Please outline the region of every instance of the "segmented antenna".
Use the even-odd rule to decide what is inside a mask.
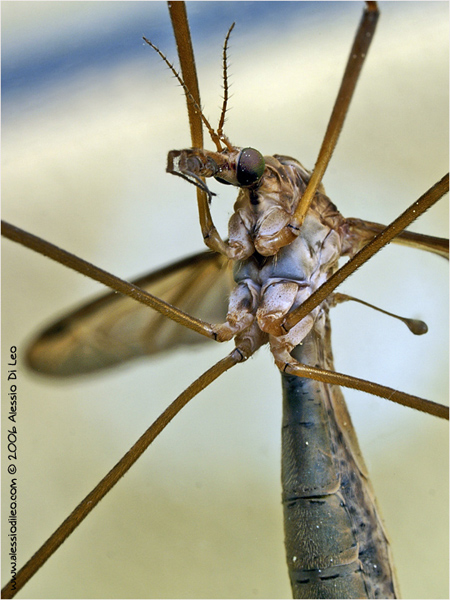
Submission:
[[[188,87],[174,66],[159,48],[144,36],[143,39],[149,46],[155,50],[171,71],[184,91],[189,100],[198,112],[201,117],[202,121],[207,129],[212,140],[215,144],[218,152],[222,152],[223,148],[221,144],[221,139],[228,149],[232,150],[233,148],[226,138],[218,135],[204,115],[202,110],[192,95]],[[230,30],[234,27],[234,23]]]
[[[233,22],[227,33],[224,44],[223,51],[223,87],[224,91],[222,108],[217,133],[220,139],[228,146],[228,139],[223,133],[223,127],[225,120],[229,95],[228,93],[229,89],[228,82],[228,44],[232,30],[234,29],[235,23]]]

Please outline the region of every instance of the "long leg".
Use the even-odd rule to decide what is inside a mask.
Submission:
[[[279,489],[271,490],[273,481],[278,482],[279,459],[275,456],[279,441],[279,431],[272,426],[279,413],[279,382],[276,370],[270,375],[270,360],[262,355],[246,366],[252,370],[249,374],[247,396],[252,397],[244,402],[240,398],[235,404],[230,404],[243,389],[242,376],[231,394],[231,384],[224,386],[231,397],[221,403],[219,399],[204,400],[199,407],[181,419],[178,425],[174,425],[173,440],[170,437],[162,443],[154,459],[149,458],[133,477],[120,496],[125,506],[117,511],[118,500],[104,507],[96,522],[104,522],[109,536],[105,538],[93,524],[91,533],[79,534],[79,551],[81,555],[79,567],[53,567],[47,577],[56,586],[56,571],[61,571],[70,590],[79,579],[80,571],[85,573],[92,565],[93,572],[102,574],[103,583],[112,587],[98,594],[130,594],[131,584],[140,586],[143,579],[137,570],[140,567],[148,573],[148,557],[131,560],[136,571],[131,571],[131,566],[121,571],[117,582],[112,580],[117,564],[124,564],[131,547],[138,547],[155,561],[172,556],[183,543],[182,556],[192,555],[192,548],[195,548],[194,563],[205,558],[212,561],[211,545],[215,537],[223,545],[223,523],[231,523],[237,527],[229,542],[234,547],[249,541],[250,549],[245,554],[254,557],[255,539],[261,540],[263,523],[272,522],[275,541],[268,541],[262,556],[256,557],[250,566],[242,566],[241,557],[226,557],[226,568],[229,573],[230,563],[235,558],[241,575],[236,575],[235,580],[248,581],[249,573],[259,566],[261,571],[271,574],[268,586],[274,586],[274,580],[286,586],[285,592],[269,587],[261,592],[261,596],[288,594],[281,537],[281,523],[276,521],[279,507]],[[58,166],[49,176],[52,187],[50,193],[44,186],[42,170],[32,171],[37,159],[45,159],[44,152],[40,152],[44,141],[48,143],[47,136],[40,136],[38,145],[30,143],[31,130],[27,129],[27,111],[22,112],[18,126],[26,146],[18,154],[22,161],[29,159],[26,171],[29,174],[30,188],[22,180],[21,188],[14,197],[26,203],[27,211],[18,206],[16,209],[22,211],[21,218],[30,219],[34,231],[37,231],[37,216],[43,217],[43,228],[49,227],[54,223],[59,227],[45,236],[62,244],[68,240],[71,250],[80,242],[85,256],[88,242],[100,250],[99,261],[124,275],[149,269],[148,256],[165,256],[157,261],[158,265],[200,247],[195,217],[190,199],[186,199],[186,188],[163,177],[165,153],[159,148],[162,137],[160,129],[143,129],[142,123],[160,123],[162,106],[173,115],[180,110],[180,123],[184,123],[184,112],[180,110],[180,96],[167,82],[166,73],[159,65],[149,65],[148,53],[134,72],[136,76],[131,82],[127,79],[125,96],[119,99],[116,80],[110,71],[101,86],[86,87],[87,95],[91,101],[101,102],[102,111],[97,104],[93,108],[90,121],[87,121],[79,102],[79,86],[69,90],[69,98],[60,101],[60,107],[65,107],[68,129],[59,128],[67,148],[66,156],[60,153],[64,161],[67,159],[71,167],[63,171],[63,164],[50,154],[50,163]],[[164,404],[163,398],[173,398],[188,379],[192,369],[190,362],[187,365],[185,381],[173,382],[170,372],[162,377],[160,362],[156,367],[145,367],[144,382],[142,383],[143,396],[141,401],[138,399],[136,372],[115,375],[109,384],[105,377],[98,383],[83,383],[81,390],[72,391],[68,386],[51,386],[50,392],[46,386],[43,400],[38,399],[36,390],[44,390],[42,383],[31,382],[33,389],[23,394],[34,404],[27,409],[34,429],[37,421],[44,424],[34,435],[27,429],[26,436],[34,444],[27,460],[31,472],[38,473],[44,462],[48,478],[44,480],[41,473],[33,482],[37,485],[42,481],[43,489],[26,490],[25,495],[43,503],[38,508],[34,507],[24,526],[36,537],[30,543],[30,552],[44,535],[36,531],[36,513],[39,514],[39,521],[60,522],[65,510],[73,506],[73,495],[66,490],[68,483],[53,484],[49,492],[49,481],[72,482],[73,489],[77,489],[78,485],[88,487],[88,477],[93,483],[97,478],[97,471],[103,472],[111,462],[111,456],[119,455],[121,448],[117,447],[119,435],[127,438],[122,445],[125,446],[140,430],[143,419],[147,420],[154,398],[160,394],[148,392],[154,390],[155,379],[162,379],[166,391],[161,396],[161,407]],[[403,108],[393,116],[389,109],[398,105],[399,75],[405,75],[406,65],[400,63],[398,75],[389,75],[387,96],[376,85],[377,79],[368,78],[369,107],[373,107],[375,97],[378,117],[367,120],[367,114],[373,114],[369,109],[364,113],[364,101],[360,95],[361,113],[357,103],[352,108],[356,111],[346,124],[349,137],[343,139],[334,159],[336,162],[327,175],[327,190],[338,190],[338,196],[333,196],[343,212],[385,223],[396,214],[394,207],[396,197],[414,198],[443,172],[443,166],[438,164],[439,156],[433,165],[430,158],[431,150],[439,155],[439,135],[427,137],[427,131],[437,132],[446,130],[439,119],[435,126],[432,121],[437,117],[436,98],[440,98],[437,88],[443,82],[439,76],[432,77],[429,62],[432,58],[432,48],[421,54],[427,56],[426,73],[422,77],[418,73],[410,78],[419,82],[430,81],[430,88],[434,91],[429,101],[430,111],[424,111],[424,103],[417,101],[419,113],[416,118],[403,116],[408,107],[408,98],[400,102]],[[288,150],[309,164],[314,162],[321,131],[323,131],[322,121],[318,122],[312,114],[303,114],[304,110],[311,110],[313,104],[325,125],[329,111],[326,106],[318,105],[322,101],[331,103],[335,95],[323,92],[332,84],[327,74],[320,78],[320,71],[329,64],[329,55],[320,54],[318,66],[310,70],[318,75],[317,84],[306,82],[303,74],[297,83],[288,76],[280,82],[280,89],[283,89],[283,98],[266,97],[264,112],[270,103],[271,127],[261,127],[260,111],[253,105],[241,106],[255,96],[244,88],[246,77],[240,76],[240,70],[249,68],[245,61],[240,60],[240,42],[237,35],[233,42],[234,97],[228,125],[232,139],[241,139],[244,131],[246,140],[285,152]],[[433,441],[432,456],[423,471],[429,471],[430,465],[443,465],[440,452],[436,447],[436,434],[434,428],[442,429],[429,418],[424,426],[421,417],[405,416],[403,409],[397,422],[390,418],[380,418],[379,427],[373,427],[373,420],[382,405],[375,400],[368,410],[365,398],[363,407],[361,402],[356,402],[355,411],[369,412],[370,429],[359,436],[363,441],[367,435],[369,446],[383,446],[383,453],[380,460],[385,470],[379,479],[388,479],[391,490],[385,494],[376,480],[374,483],[384,515],[392,521],[388,526],[392,537],[395,538],[394,528],[400,520],[396,514],[389,518],[387,504],[392,498],[404,509],[412,504],[410,499],[398,502],[400,490],[397,487],[394,494],[391,486],[399,484],[399,473],[406,477],[406,471],[399,466],[402,456],[417,451],[422,459],[424,449],[428,445],[424,436],[429,435]],[[23,339],[42,318],[53,317],[54,313],[74,300],[74,293],[80,299],[95,287],[73,275],[66,275],[47,264],[45,267],[20,250],[21,264],[13,267],[12,261],[4,255],[7,268],[10,264],[13,269],[10,283],[6,287],[6,292],[11,289],[13,302],[12,314],[17,315],[18,303],[28,316],[22,312],[19,321],[11,323],[15,327],[12,340]],[[434,273],[431,270],[441,268],[440,262],[419,256],[419,253],[414,252],[414,259],[408,250],[395,250],[395,258],[391,254],[380,258],[383,273],[377,278],[388,288],[398,287],[399,273],[402,273],[401,288],[404,282],[417,280],[419,270],[421,284],[409,292],[406,302],[412,299],[418,303],[412,308],[406,307],[403,312],[408,313],[419,313],[429,324],[432,331],[440,332],[443,328],[443,318],[437,315],[436,304],[439,300],[436,287],[445,274],[442,263],[442,272]],[[400,325],[398,330],[390,325],[384,328],[379,316],[367,337],[372,343],[382,343],[382,356],[377,356],[376,361],[380,361],[377,374],[367,373],[373,379],[382,380],[388,369],[395,368],[388,365],[398,361],[397,371],[402,371],[408,382],[398,383],[396,386],[431,398],[442,392],[442,384],[433,373],[425,378],[421,377],[421,367],[404,368],[412,359],[406,359],[400,352],[412,348],[411,337],[406,333],[404,338]],[[430,519],[435,518],[436,510],[430,507],[433,498],[439,498],[439,492],[435,492],[435,483],[440,477],[432,478],[428,484],[411,472],[411,485],[417,485],[417,494],[423,494],[418,508],[408,517],[402,516],[409,527],[397,535],[408,542],[405,558],[399,558],[402,566],[411,566],[411,548],[416,538],[424,539],[424,532],[431,528]],[[104,163],[95,163],[86,154],[83,163],[76,154],[76,143],[80,143],[80,156],[86,149],[82,135],[79,138],[80,122],[91,123],[93,118],[102,115],[111,114],[111,123],[102,129],[87,128],[94,133],[111,134],[112,130],[118,135],[112,139],[101,135],[105,142],[105,162],[113,167],[107,178]],[[348,336],[347,325],[355,321],[355,314],[360,315],[361,327],[366,327],[366,318],[370,317],[364,309],[355,313],[355,307],[340,307],[333,316],[335,354],[338,354]],[[327,36],[332,54],[336,52],[336,42],[332,38],[324,17],[320,22],[319,34],[309,31],[301,32],[300,25],[296,25],[292,40],[303,40],[299,69],[300,72],[307,59],[303,55],[308,52],[308,61],[313,61],[317,46],[313,44],[318,35]],[[373,354],[368,353],[369,344],[365,338],[358,342],[351,336],[353,344],[359,343],[355,353],[349,351],[348,359],[351,360],[349,366],[343,364],[347,357],[347,350],[340,363],[340,371],[359,373],[370,366],[377,368]],[[245,531],[245,536],[239,537],[243,528],[224,514],[227,506],[231,506],[233,514],[242,509],[242,519],[248,524],[248,513],[255,510],[254,490],[257,489],[259,498],[264,494],[266,505],[262,507],[259,499],[257,515],[254,520],[254,531]],[[192,217],[192,228],[183,230],[183,235],[176,241],[183,246],[175,249],[173,237],[165,245],[166,232],[161,236],[160,222],[170,223],[172,230],[175,230],[172,207],[176,205],[177,216],[185,224]],[[420,31],[415,30],[412,43],[417,50],[418,38],[429,43],[430,38],[436,43],[436,23],[440,18],[432,19],[432,12],[428,4],[425,9],[433,24],[421,20]],[[123,234],[123,244],[119,243],[117,226],[110,223],[115,200],[122,202],[117,196],[117,189],[122,186],[124,198],[122,207],[118,209],[118,219],[123,224],[128,218],[132,219],[129,234]],[[124,111],[124,123],[129,123],[130,107],[138,96],[141,99],[141,116],[132,121],[137,124],[136,131],[128,135],[126,128],[120,129],[118,123],[123,121],[113,109]],[[160,492],[160,506],[148,507],[148,500],[142,502],[143,514],[138,514],[134,503],[133,514],[128,513],[132,498],[147,497],[149,489]],[[258,420],[250,425],[250,431],[236,431],[236,419],[227,427],[225,424],[228,414],[242,415],[239,420],[247,423],[252,420],[239,412],[244,410],[244,405]],[[148,207],[149,195],[162,201],[169,210],[165,217],[162,213],[163,207],[159,205],[154,211],[154,217],[144,224],[142,218],[134,216]],[[210,441],[214,442],[219,457],[227,457],[227,466],[217,469],[216,459],[212,459],[207,476],[199,464],[211,451]],[[187,134],[178,124],[167,132],[167,148],[184,146]],[[342,17],[349,29],[343,35],[342,62],[347,53],[355,22],[359,18],[360,6],[354,5],[354,20]],[[423,559],[416,556],[412,566],[413,575],[405,577],[407,583],[418,575],[417,563],[422,564],[428,558],[433,563],[433,572],[446,570],[436,568],[436,557],[431,555],[434,545],[427,545]],[[397,130],[393,131],[399,120],[409,134],[411,132],[411,122],[418,126],[425,121],[424,130],[413,129],[417,137],[414,141],[403,141],[401,145],[396,145],[401,137]],[[167,488],[172,482],[160,479],[166,479],[167,467],[156,466],[159,460],[175,448],[175,457],[171,456],[168,459],[174,469],[174,489]],[[433,345],[432,337],[422,341],[427,347],[421,346],[419,359],[447,365],[440,352],[436,359],[431,359],[431,350],[427,344]],[[410,528],[415,526],[420,507],[426,504],[430,508],[429,520],[414,534]],[[34,277],[35,288],[47,296],[40,300],[39,293],[33,292],[32,298],[26,296],[21,280],[27,276]],[[197,516],[214,505],[214,512],[207,513],[200,525],[207,523],[218,530],[206,538],[203,528],[200,538],[198,523],[201,517]],[[402,450],[393,451],[397,462],[385,452],[386,438],[401,438]],[[81,239],[75,225],[77,214],[90,214],[90,223],[85,224],[87,235]],[[405,596],[417,593],[421,598],[429,593],[436,578],[424,583],[422,574],[416,584],[426,586],[422,591],[409,593],[404,584],[401,586]],[[382,74],[388,71],[387,64],[393,68],[396,50],[390,46],[388,56],[377,62]],[[369,286],[359,281],[359,273],[348,292],[364,298]],[[210,433],[204,439],[205,446],[197,433],[196,419],[206,421],[209,415],[214,423],[204,426]],[[289,109],[293,112],[286,114],[286,89],[281,85],[281,82],[288,81],[296,97]],[[419,224],[422,232],[429,227],[430,234],[445,235],[445,233],[437,230],[446,219],[436,215],[437,225]],[[208,83],[218,80],[219,61],[213,61],[211,78],[207,71],[201,79]],[[190,497],[193,505],[199,509],[196,519],[192,518],[193,510],[182,506],[179,498],[181,485],[184,494],[183,503]],[[270,69],[270,77],[266,73],[272,65],[271,58],[266,56],[262,66],[269,82],[272,82],[277,70]],[[394,158],[401,157],[398,185],[388,171],[391,165],[398,165]],[[210,102],[203,91],[203,101],[212,111],[217,104],[216,88],[212,85],[212,95]],[[105,546],[92,547],[92,556],[87,554],[89,539],[94,535],[100,540],[105,540]],[[65,502],[65,507],[49,506],[49,496],[56,496],[60,491]],[[181,442],[178,437],[186,429],[195,432],[195,442]],[[88,427],[80,443],[80,427],[74,424],[78,418],[81,424],[86,424],[89,417],[95,422]],[[386,156],[386,132],[378,131],[388,115],[389,155]],[[139,192],[136,177],[140,171],[146,173],[143,192]],[[395,16],[390,34],[400,41],[397,30],[401,16]],[[250,65],[249,83],[253,86],[261,81],[254,73],[254,62]],[[194,472],[188,473],[187,448],[192,447]],[[173,570],[154,567],[163,574],[163,580],[173,581]],[[143,545],[150,536],[159,546],[154,550],[143,550]],[[378,291],[371,291],[371,300],[386,307],[391,302],[390,296],[385,300],[373,297]],[[132,533],[132,540],[124,542],[124,555],[119,557],[119,539],[124,540],[126,534]],[[161,73],[165,84],[159,91],[152,76]],[[273,60],[275,65],[279,55],[281,39],[274,42]],[[250,450],[238,449],[239,441],[247,436],[250,442]],[[76,475],[76,466],[90,461],[92,473],[87,473],[85,467]],[[199,372],[210,365],[210,353],[206,350]],[[388,5],[383,12],[383,25],[390,29],[388,14],[391,9]],[[107,208],[98,208],[93,202],[94,196],[99,203],[102,196],[108,201]],[[143,29],[144,16],[141,15],[135,34],[139,40]],[[58,199],[59,206],[48,208],[39,201]],[[263,471],[271,474],[271,482],[265,483],[256,475]],[[242,456],[246,455],[246,468],[250,471],[242,475],[237,473],[243,462]],[[424,383],[434,383],[436,391],[418,390]],[[36,464],[31,462],[37,446],[49,454],[36,456]],[[115,522],[120,535],[112,541],[111,522]],[[223,501],[224,480],[233,500]],[[161,532],[156,527],[166,516],[170,524]],[[42,589],[35,592],[35,595],[47,594],[49,584],[42,580]],[[402,256],[406,259],[406,266],[399,266],[399,272],[393,270],[392,264],[400,262]],[[339,312],[348,312],[343,324],[335,324]],[[155,142],[158,157],[149,158],[150,145]],[[362,122],[369,131],[364,130],[364,148],[359,144]],[[86,207],[70,203],[74,197],[86,200]],[[385,209],[377,203],[382,196],[392,203]],[[301,129],[301,135],[292,138],[294,121]],[[176,530],[176,537],[172,545],[167,536],[168,530]],[[218,499],[208,496],[209,489],[216,488],[220,493]],[[262,575],[249,585],[262,589]],[[108,566],[99,567],[94,558],[104,557]],[[122,248],[129,247],[135,256],[123,257]],[[384,34],[381,26],[376,38],[381,47]],[[262,381],[258,369],[261,361],[264,374],[270,379]],[[189,518],[194,524],[192,531],[183,530]],[[279,577],[272,570],[279,555]],[[224,35],[219,35],[217,41],[219,56]],[[415,257],[426,260],[426,267],[419,267]],[[395,349],[389,359],[385,356],[391,343]],[[148,594],[147,585],[132,594]],[[195,576],[195,581],[204,584],[206,575]],[[279,553],[274,557],[269,547],[280,547]],[[355,363],[364,351],[367,352],[361,365]],[[50,112],[54,123],[56,118],[64,115],[55,114],[54,106]],[[52,436],[60,431],[64,440],[57,441]],[[169,197],[169,188],[174,189],[176,197],[172,201]],[[360,163],[366,151],[369,166]],[[64,566],[71,548],[64,548]],[[352,139],[348,128],[354,127],[356,139]],[[113,401],[113,391],[119,391],[120,399]],[[117,34],[107,36],[113,44],[117,40]],[[411,169],[411,159],[415,164],[419,163],[421,169]],[[426,27],[433,27],[433,35],[426,35]],[[256,116],[254,123],[249,123],[249,112]],[[311,131],[305,131],[305,124],[315,124]],[[270,396],[270,401],[264,403],[264,415],[261,399]],[[261,466],[261,456],[272,457]],[[230,595],[234,590],[216,592],[222,595]],[[94,224],[94,211],[98,212],[99,222]],[[58,425],[50,425],[52,418],[58,417]],[[128,425],[126,420],[136,418],[135,425]],[[185,573],[182,576],[184,590],[188,577]],[[120,168],[126,173],[126,179],[120,179]],[[136,207],[130,208],[130,200],[136,198]],[[143,481],[144,490],[139,492],[138,481]],[[113,142],[117,141],[117,152],[113,156]],[[57,289],[53,282],[61,279],[61,287]],[[115,101],[108,112],[108,103],[112,97]],[[62,465],[61,453],[68,462],[67,466]],[[266,509],[276,516],[268,520]],[[141,240],[149,241],[143,252]],[[25,95],[28,101],[33,97],[30,90]],[[50,466],[52,457],[58,461],[56,466]],[[61,596],[60,588],[54,590],[54,596]],[[130,243],[130,237],[137,240],[135,247]],[[136,223],[142,223],[142,231],[136,229]],[[67,432],[73,432],[69,439],[74,439],[69,445]],[[372,479],[376,479],[376,469],[372,468]],[[224,477],[234,471],[236,478]],[[430,595],[437,596],[446,594],[435,591]],[[266,390],[272,381],[273,393]],[[152,535],[142,533],[147,526]],[[336,80],[339,78],[339,67],[336,65]],[[393,334],[394,340],[385,339],[388,334]],[[107,397],[103,405],[101,397],[106,392]],[[78,595],[86,595],[86,590],[80,589]],[[69,110],[69,99],[76,105]],[[272,138],[264,140],[262,136],[271,134]],[[371,62],[376,60],[375,52],[370,57]],[[104,424],[105,414],[111,426]],[[120,261],[115,249],[120,247]],[[105,429],[112,429],[111,439]],[[100,448],[88,444],[99,442]],[[201,591],[192,591],[191,595],[199,595]],[[240,124],[238,118],[243,117],[245,124]],[[430,144],[423,148],[424,138]],[[345,202],[356,202],[347,208]],[[340,335],[335,329],[346,329]],[[111,519],[105,513],[111,508]],[[72,416],[72,409],[77,411],[78,416]],[[293,42],[285,50],[291,52]],[[365,207],[361,208],[361,199],[365,200]],[[307,135],[310,132],[314,138],[310,141]],[[72,177],[73,168],[80,168]],[[186,422],[192,418],[192,428]],[[55,306],[47,305],[49,298]],[[172,498],[169,508],[167,506],[168,498]],[[255,31],[249,23],[249,32]],[[220,386],[214,388],[214,397]],[[165,592],[154,591],[155,596]],[[426,94],[422,84],[420,92]],[[375,149],[379,140],[379,153]],[[63,209],[61,217],[56,211]],[[14,282],[20,289],[11,287]],[[114,543],[114,552],[111,553],[111,545]],[[309,48],[312,42],[313,49],[310,54]],[[152,241],[157,240],[157,250]],[[374,158],[383,160],[381,165]],[[409,483],[403,484],[410,491]],[[179,509],[181,516],[174,516]],[[423,288],[423,300],[419,298]],[[73,393],[73,399],[65,396]],[[251,589],[243,594],[251,595]],[[392,475],[389,480],[385,471]],[[78,121],[77,118],[81,114],[84,117]],[[99,146],[94,146],[97,155]],[[221,355],[223,348],[216,350]],[[24,556],[30,553],[23,549]],[[242,497],[246,489],[248,496]],[[284,141],[283,131],[288,138]],[[30,311],[37,310],[38,316]],[[142,87],[147,81],[149,87]],[[69,138],[74,144],[67,144]],[[124,432],[124,429],[130,427],[130,431]],[[362,87],[357,93],[363,94]],[[102,237],[97,241],[98,232]],[[235,18],[230,15],[230,23]],[[197,53],[202,56],[202,48]],[[399,414],[396,410],[389,414]],[[104,96],[100,95],[103,86]],[[435,215],[430,213],[429,220]],[[158,98],[154,104],[152,98]],[[404,154],[408,150],[407,160]],[[153,410],[157,414],[159,407]],[[405,186],[412,186],[406,191]],[[26,419],[25,412],[21,418]],[[270,533],[266,539],[271,540]],[[222,201],[214,203],[218,206]],[[371,145],[366,140],[371,139]],[[10,210],[4,205],[4,210]],[[80,286],[77,292],[74,288]]]

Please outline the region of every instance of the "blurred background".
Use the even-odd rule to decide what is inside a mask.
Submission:
[[[161,60],[141,40],[145,34],[176,62],[176,53],[166,6],[163,2],[2,2],[2,217],[126,279],[203,249],[193,188],[164,172],[167,151],[190,146],[183,93]],[[190,404],[19,596],[25,598],[290,597],[290,588],[284,559],[280,478],[281,387],[278,373],[266,348],[253,359],[229,372]],[[27,342],[40,327],[102,289],[99,285],[10,242],[2,240],[3,384],[9,347],[16,345],[19,354],[18,405],[19,563],[23,564],[169,403],[199,375],[232,348],[215,345],[183,351],[80,380],[52,381],[27,372],[22,361]],[[235,145],[256,147],[265,154],[281,153],[296,157],[309,169],[314,165],[363,6],[360,2],[187,2],[204,109],[214,126],[218,120],[221,102],[222,45],[227,29],[236,20],[230,46],[231,99],[225,131]],[[326,191],[344,215],[385,223],[392,220],[448,170],[448,2],[381,2],[381,19],[338,146],[324,180]],[[363,394],[344,390],[391,541],[402,595],[407,598],[448,598],[448,424]],[[414,249],[387,247],[339,290],[403,315],[426,320],[430,333],[416,338],[400,323],[356,304],[332,310],[335,369],[443,403],[448,399],[448,265],[443,259]],[[418,220],[412,230],[448,237],[448,204],[446,199]],[[236,191],[218,184],[212,210],[224,236]],[[9,579],[8,562],[3,560],[3,584]],[[3,414],[4,430],[11,424]]]

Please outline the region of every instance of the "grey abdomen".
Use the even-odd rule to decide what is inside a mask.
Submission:
[[[282,479],[286,548],[288,565],[294,598],[396,598],[389,546],[366,477],[360,472],[352,453],[345,443],[333,410],[331,393],[341,393],[322,383],[283,374]],[[314,331],[293,353],[300,362],[324,366],[324,362],[321,358],[324,340],[319,341]]]

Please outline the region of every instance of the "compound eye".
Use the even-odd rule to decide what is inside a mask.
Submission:
[[[264,158],[260,152],[252,148],[243,148],[239,156],[237,162],[236,177],[239,185],[245,187],[250,186],[258,182],[261,178],[263,174],[265,166]]]

